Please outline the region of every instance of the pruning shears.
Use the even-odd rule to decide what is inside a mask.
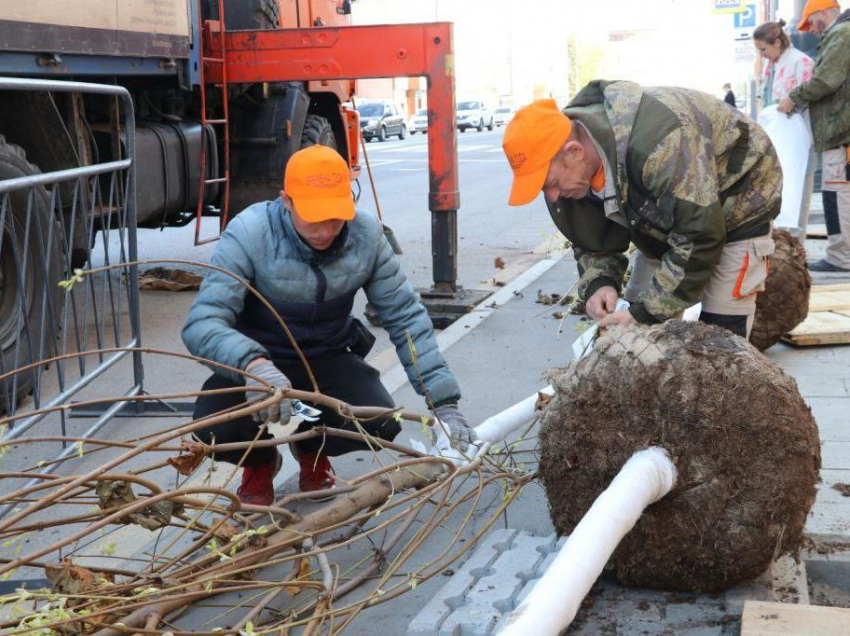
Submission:
[[[319,420],[319,416],[321,415],[321,411],[298,400],[291,400],[291,412],[306,421],[314,422]]]

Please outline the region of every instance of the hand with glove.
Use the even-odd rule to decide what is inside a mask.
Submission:
[[[470,444],[477,439],[475,432],[469,424],[467,420],[455,403],[448,403],[435,407],[434,412],[435,416],[445,425],[454,444],[459,451],[465,452]]]
[[[266,385],[270,385],[274,388],[286,390],[292,387],[290,380],[270,361],[264,358],[258,358],[249,362],[245,371],[263,380],[265,384],[250,377],[246,379],[246,388],[267,388]],[[259,421],[274,422],[279,422],[283,425],[287,424],[291,417],[291,401],[286,399],[254,414],[254,419]],[[252,391],[246,394],[247,400],[256,397],[259,393]]]

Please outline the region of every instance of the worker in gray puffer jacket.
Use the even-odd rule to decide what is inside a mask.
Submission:
[[[234,218],[222,235],[210,262],[249,281],[282,316],[311,366],[321,392],[354,405],[394,407],[393,400],[381,382],[378,371],[363,361],[376,339],[351,313],[355,294],[362,288],[389,334],[414,389],[432,401],[436,414],[462,449],[472,440],[473,433],[457,404],[462,392],[439,351],[430,318],[383,235],[382,224],[370,214],[356,213],[351,194],[347,164],[334,149],[313,145],[294,154],[288,162],[281,199],[254,204]],[[249,372],[275,387],[313,390],[307,374],[285,333],[269,311],[237,280],[212,270],[201,286],[182,333],[185,346],[194,355]],[[299,483],[301,491],[324,491],[333,486],[333,473],[328,457],[369,448],[362,442],[328,435],[289,445],[301,468]],[[261,447],[247,453],[238,496],[242,502],[269,505],[274,499],[272,482],[282,460],[275,447]],[[196,432],[203,442],[220,444],[270,438],[266,429],[259,433],[260,423],[247,416]],[[245,403],[246,395],[241,392],[199,396],[193,417],[201,418]],[[359,423],[370,435],[387,440],[395,438],[401,427],[391,416]],[[317,425],[356,431],[355,425],[332,410],[319,406],[322,413],[317,423],[302,422],[299,432]],[[203,385],[204,390],[245,385],[242,375],[218,369]],[[245,451],[219,452],[216,459],[238,464]],[[280,402],[280,420],[288,422],[291,405]],[[412,361],[408,337],[412,340],[417,361]],[[263,413],[264,418],[274,422],[276,414]]]

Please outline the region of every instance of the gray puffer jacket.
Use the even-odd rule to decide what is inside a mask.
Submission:
[[[381,223],[373,215],[362,211],[346,226],[331,248],[319,253],[308,246],[295,231],[290,212],[277,200],[252,205],[230,222],[214,252],[211,263],[248,280],[281,314],[308,359],[348,349],[365,356],[372,343],[371,335],[351,314],[354,297],[361,287],[378,314],[416,391],[422,396],[426,391],[436,405],[459,400],[460,388],[439,350],[430,319],[384,236]],[[181,336],[191,354],[243,370],[254,358],[265,357],[275,360],[292,360],[297,357],[282,329],[263,305],[238,282],[220,272],[209,271],[191,309]],[[407,335],[415,346],[416,364],[412,361]],[[216,370],[236,381],[236,375]]]

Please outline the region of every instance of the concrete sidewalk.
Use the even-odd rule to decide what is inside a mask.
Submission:
[[[439,335],[442,348],[464,391],[461,408],[475,423],[525,398],[546,384],[545,371],[567,364],[572,359],[571,343],[578,336],[580,317],[560,314],[567,308],[536,303],[538,292],[568,294],[575,283],[575,265],[570,256],[544,258],[461,322]],[[812,408],[820,428],[823,454],[822,484],[806,529],[824,561],[833,558],[829,552],[850,547],[850,499],[831,487],[835,484],[850,483],[850,389],[850,346],[797,349],[778,344],[766,354],[797,380],[802,394]],[[471,550],[432,579],[420,583],[396,599],[360,614],[346,634],[405,634],[419,614],[476,552]],[[553,545],[552,528],[542,487],[532,482],[482,538],[483,545],[492,532],[508,530],[512,537],[521,537],[540,556],[538,545]],[[440,554],[457,538],[456,547],[468,542],[491,521],[504,493],[501,484],[485,487],[480,504],[459,537],[454,538],[453,524],[463,521],[462,511],[450,519],[410,557],[399,577],[439,562]],[[193,295],[147,292],[141,294],[146,345],[183,351],[178,334]],[[147,387],[152,393],[178,390],[189,391],[197,389],[209,372],[198,365],[151,357],[146,360]],[[380,368],[397,404],[424,413],[424,401],[406,384],[391,348],[374,352],[370,359]],[[674,607],[678,621],[705,615],[732,625],[741,607],[696,596]],[[106,436],[114,439],[129,438],[140,430],[151,432],[176,424],[174,419],[118,420]],[[378,467],[373,455],[356,453],[333,460],[336,471],[345,480]],[[536,431],[529,432],[513,450],[527,470],[536,465]],[[652,621],[624,619],[616,634],[663,633],[666,608],[657,615],[663,629],[645,632]],[[296,464],[286,452],[283,470],[277,483],[280,492],[296,490]],[[143,546],[151,537],[150,533],[129,527],[120,529],[118,539]],[[605,604],[635,603],[634,596],[605,584]],[[179,622],[183,626],[200,628],[211,612],[202,608],[188,612]],[[119,370],[90,391],[91,395],[115,395]],[[422,438],[421,427],[408,424],[397,441],[403,444]],[[505,598],[516,598],[520,586],[540,572],[524,570],[523,579],[515,579]],[[337,605],[357,601],[373,586],[369,585],[343,598]],[[352,549],[342,562],[353,565],[369,555]],[[599,633],[591,617],[583,618],[581,633]],[[510,611],[509,602],[488,601],[496,612]],[[103,459],[85,457],[79,470],[90,468]],[[28,537],[29,548],[56,537]],[[174,480],[171,471],[158,471],[150,477]],[[608,611],[606,626],[623,612],[619,609]],[[506,581],[495,569],[490,581]],[[23,452],[20,462],[33,459]],[[715,630],[694,633],[727,633]],[[546,560],[540,557],[535,568]]]

